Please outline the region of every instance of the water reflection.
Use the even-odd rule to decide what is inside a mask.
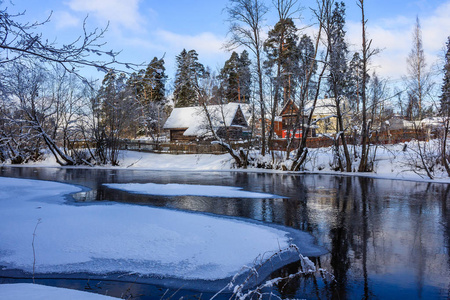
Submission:
[[[297,278],[281,283],[273,290],[282,297],[334,299],[375,298],[448,299],[450,295],[450,185],[359,178],[316,175],[262,174],[231,172],[165,172],[128,170],[11,168],[1,167],[0,176],[54,180],[88,186],[91,190],[77,195],[76,199],[81,203],[108,201],[126,202],[245,218],[283,225],[310,232],[317,238],[318,243],[330,250],[329,254],[313,259],[318,265],[334,275],[334,281],[321,276]],[[102,183],[122,183],[137,182],[224,185],[241,187],[246,190],[280,195],[286,198],[274,199],[242,199],[191,197],[158,197],[130,194],[104,187]],[[292,263],[271,276],[296,273],[299,266]]]

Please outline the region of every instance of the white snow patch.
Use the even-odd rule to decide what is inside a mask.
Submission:
[[[53,287],[35,284],[18,283],[16,284],[0,284],[0,298],[3,299],[26,300],[62,300],[60,299],[69,300],[109,300],[118,299],[118,298],[80,291],[62,288]]]
[[[244,191],[239,187],[225,186],[203,185],[173,184],[165,184],[147,183],[143,184],[135,183],[130,183],[126,184],[103,184],[111,189],[116,189],[134,193],[150,195],[171,196],[199,196],[212,197],[235,198],[284,198],[281,196],[263,193]]]
[[[20,269],[31,273],[33,269],[33,254],[31,244],[34,228],[40,218],[41,222],[37,227],[35,240],[36,273],[72,273],[85,272],[94,274],[121,273],[127,274],[131,272],[143,275],[160,276],[184,279],[204,279],[208,280],[223,279],[238,273],[243,265],[251,265],[260,254],[275,252],[289,245],[288,232],[284,230],[242,221],[158,208],[126,204],[72,205],[65,203],[65,194],[81,191],[80,187],[59,183],[24,179],[0,178],[0,264],[8,269]],[[309,240],[300,245],[315,249]]]

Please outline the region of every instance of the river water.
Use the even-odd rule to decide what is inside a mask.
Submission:
[[[241,172],[188,172],[92,169],[0,167],[0,176],[14,177],[56,181],[81,185],[91,190],[75,195],[76,201],[115,201],[155,206],[256,220],[290,227],[308,232],[316,238],[318,244],[323,246],[330,252],[322,256],[311,258],[318,266],[335,277],[317,275],[299,278],[284,282],[273,288],[273,292],[281,297],[315,299],[450,299],[450,185],[341,176],[245,173]],[[237,186],[249,191],[282,195],[284,199],[243,199],[196,197],[192,196],[166,197],[131,194],[106,188],[103,183],[168,183]],[[67,279],[62,278],[44,279],[37,283],[91,290],[119,297],[128,295],[133,299],[158,299],[172,297],[208,298],[209,294],[198,291],[175,290],[170,291],[158,286],[124,282],[109,282],[89,281],[85,278]],[[273,277],[297,272],[299,265],[294,263],[274,272]],[[30,282],[29,278],[6,278],[0,273],[0,283],[13,282]]]

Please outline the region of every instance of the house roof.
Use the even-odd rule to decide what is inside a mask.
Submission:
[[[321,99],[317,99],[316,105],[314,111],[314,115],[319,115],[323,116],[336,115],[336,106],[334,98],[323,98]],[[290,99],[284,106],[280,114],[282,116],[293,114],[297,113],[298,109],[297,105]],[[308,113],[312,107],[313,100],[308,100],[305,106],[304,113]],[[344,100],[343,107],[345,104],[346,100]]]
[[[206,135],[209,131],[207,117],[203,108],[204,107],[197,106],[193,107],[174,108],[164,125],[163,129],[187,129],[184,133],[185,136],[199,136]],[[208,105],[207,108],[210,115],[213,126],[216,128],[224,126],[231,126],[238,110],[240,108],[247,122],[251,116],[250,111],[250,105],[237,103],[229,103],[225,105]]]
[[[336,106],[335,99],[333,98],[325,98],[321,99],[317,99],[316,105],[314,111],[314,115],[332,115],[336,114]],[[307,110],[312,106],[312,102],[307,104]]]

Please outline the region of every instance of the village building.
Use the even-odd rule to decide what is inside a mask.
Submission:
[[[200,106],[190,107],[174,108],[169,117],[166,121],[163,128],[169,132],[171,142],[178,141],[199,141],[197,140],[212,138],[212,130],[214,130],[219,137],[231,140],[236,140],[243,139],[246,135],[251,114],[250,111],[250,105],[239,103],[230,103],[222,105],[207,105],[206,108],[210,117],[212,129],[204,107]]]
[[[295,128],[307,123],[307,118],[312,105],[312,101],[308,101],[304,109],[303,113],[298,116],[299,108],[291,99],[284,106],[279,115],[281,117],[275,120],[275,133],[281,138],[286,138],[294,133],[294,127],[295,129],[295,137],[298,138],[302,137],[302,128]],[[337,113],[334,98],[325,98],[321,99],[318,99],[315,106],[312,123],[309,133],[310,136],[314,137],[320,135],[330,135],[336,133]],[[349,117],[350,113],[349,105],[347,100],[342,100],[341,112],[345,115],[344,122],[345,122],[344,126],[348,126],[351,118]],[[295,126],[297,121],[299,123]]]

